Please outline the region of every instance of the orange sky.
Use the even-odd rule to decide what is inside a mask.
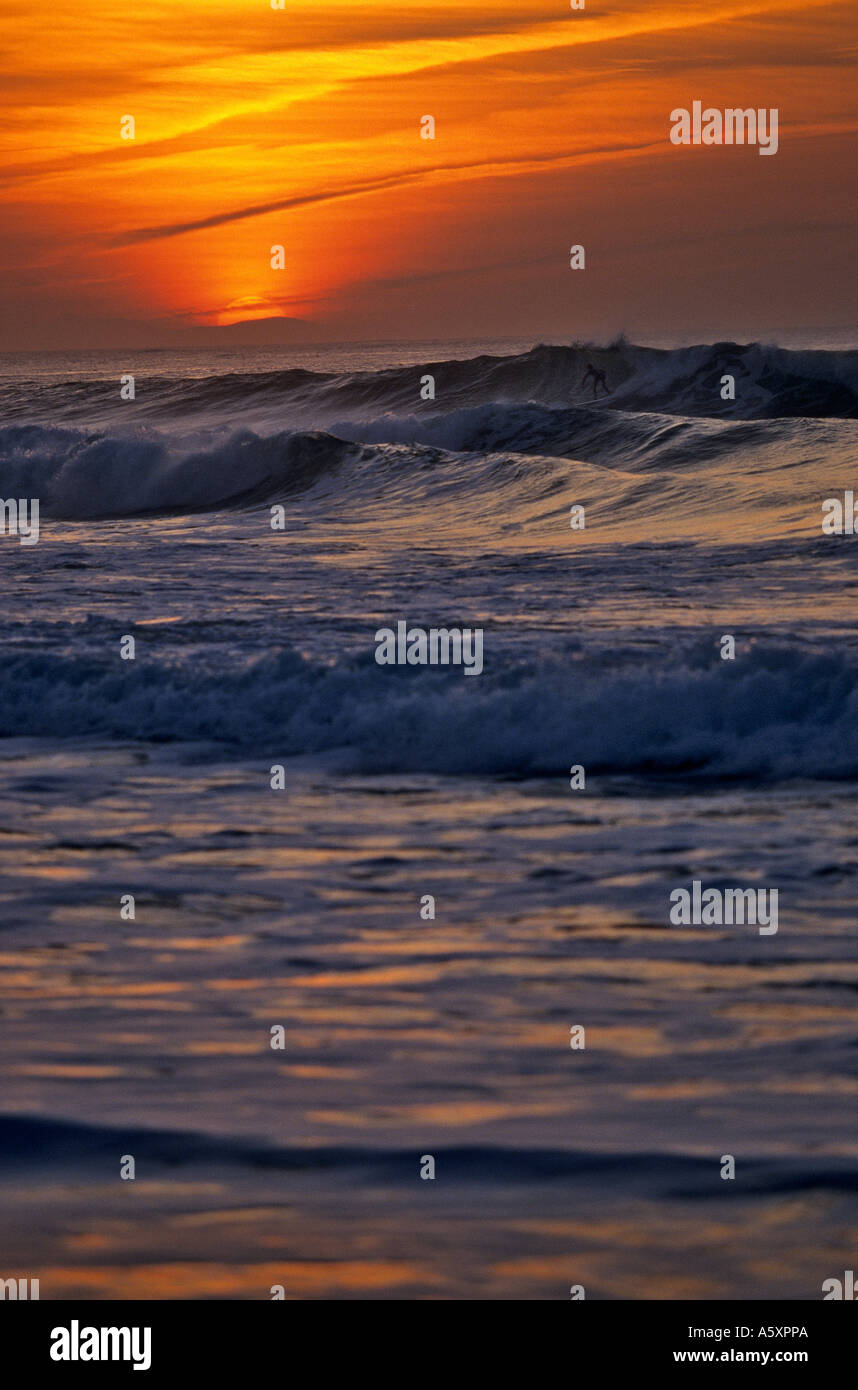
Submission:
[[[0,348],[171,345],[195,327],[280,314],[308,321],[303,340],[526,336],[570,339],[620,331],[643,340],[760,336],[849,327],[855,319],[856,4],[770,0],[590,0],[577,12],[564,0],[314,0],[286,0],[282,12],[265,0],[154,0],[127,6],[87,0],[57,7],[5,0],[0,29],[4,114],[0,130],[0,253],[7,271],[0,294]],[[670,112],[697,99],[711,106],[779,107],[781,148],[769,159],[748,148],[678,148],[669,144]],[[587,270],[568,269],[572,243],[586,246]],[[435,116],[436,140],[420,139],[420,119]],[[134,116],[136,139],[120,139],[121,118]],[[285,269],[269,265],[273,244],[285,246]]]

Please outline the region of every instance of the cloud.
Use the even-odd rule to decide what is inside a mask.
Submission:
[[[114,235],[108,239],[108,244],[117,247],[174,237],[276,212],[321,204],[337,200],[367,195],[424,181],[434,175],[451,176],[468,172],[481,176],[526,171],[548,165],[564,166],[577,161],[595,158],[601,155],[635,154],[659,147],[664,141],[653,142],[623,143],[573,152],[564,152],[541,155],[521,155],[455,164],[439,165],[403,171],[345,186],[225,211],[195,220],[134,229]]]

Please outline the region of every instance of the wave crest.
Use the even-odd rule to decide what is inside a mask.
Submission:
[[[11,426],[0,429],[0,494],[5,497],[38,497],[46,513],[70,519],[143,515],[149,513],[202,511],[279,499],[304,491],[336,472],[349,457],[360,452],[354,445],[319,432],[262,436],[243,430],[212,446],[197,448],[161,437],[117,436],[38,426]]]

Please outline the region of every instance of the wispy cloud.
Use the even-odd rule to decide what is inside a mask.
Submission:
[[[281,211],[286,211],[351,198],[364,196],[423,182],[438,176],[451,178],[465,174],[487,177],[525,171],[547,165],[566,166],[573,163],[610,155],[630,155],[657,148],[653,141],[596,147],[583,151],[555,153],[543,155],[531,154],[452,164],[441,164],[419,169],[403,170],[381,178],[367,180],[340,187],[225,211],[203,218],[134,229],[108,237],[107,244],[117,247],[169,238]]]

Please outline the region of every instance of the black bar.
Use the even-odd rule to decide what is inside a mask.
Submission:
[[[856,1309],[832,1302],[572,1301],[562,1310],[520,1303],[491,1305],[482,1302],[369,1304],[355,1300],[335,1307],[318,1300],[297,1308],[288,1300],[261,1305],[257,1302],[50,1302],[6,1304],[0,1310],[5,1365],[18,1364],[24,1372],[50,1373],[53,1382],[77,1375],[134,1375],[134,1359],[146,1361],[145,1329],[150,1329],[150,1366],[141,1368],[147,1384],[186,1370],[203,1376],[277,1376],[277,1381],[330,1379],[340,1361],[348,1378],[384,1371],[386,1378],[425,1384],[435,1372],[447,1382],[464,1355],[482,1360],[484,1373],[492,1356],[501,1356],[508,1372],[517,1356],[525,1356],[533,1383],[550,1379],[546,1358],[560,1357],[570,1377],[589,1365],[588,1377],[690,1370],[705,1366],[727,1370],[752,1366],[763,1377],[786,1366],[819,1376],[851,1363],[856,1333]],[[50,1350],[101,1349],[101,1328],[129,1329],[129,1338],[105,1339],[104,1348],[126,1353],[128,1360],[54,1360]],[[86,1330],[98,1329],[97,1340]]]

